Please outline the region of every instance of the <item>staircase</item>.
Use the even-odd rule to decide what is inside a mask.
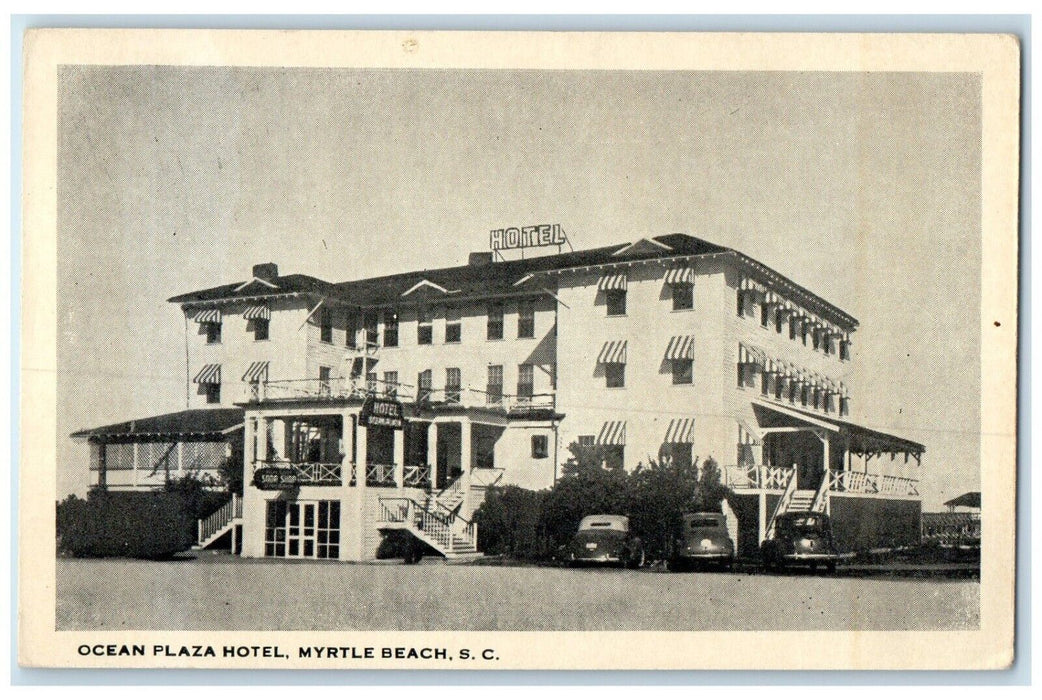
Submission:
[[[243,512],[242,498],[233,493],[230,500],[209,516],[197,521],[198,527],[197,543],[192,548],[198,550],[206,549],[228,532],[232,532],[232,552],[236,550],[235,533],[235,528],[242,524]]]
[[[429,498],[423,503],[408,497],[381,497],[378,528],[389,530],[405,530],[430,546],[449,559],[472,557],[477,555],[477,526],[453,511],[446,511],[438,505],[430,506],[433,499]]]
[[[829,513],[829,490],[830,476],[827,469],[821,484],[817,490],[800,490],[796,488],[797,480],[796,469],[793,469],[789,477],[782,495],[774,511],[766,531],[766,539],[773,539],[777,518],[782,514],[792,512],[804,512]]]

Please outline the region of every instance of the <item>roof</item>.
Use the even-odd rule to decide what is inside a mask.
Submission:
[[[241,426],[244,421],[244,411],[239,408],[211,408],[188,410],[133,420],[79,431],[72,433],[71,437],[87,439],[145,437],[213,437],[218,439],[228,432]]]
[[[945,506],[952,507],[956,507],[981,508],[981,492],[968,492],[959,496],[944,503]]]
[[[795,418],[799,420],[805,417],[807,422],[815,425],[824,424],[833,426],[849,438],[850,450],[856,454],[880,454],[888,452],[900,452],[910,454],[918,458],[926,451],[925,446],[917,442],[834,417],[811,412],[791,406],[777,406],[767,401],[758,399],[754,401],[754,408],[766,408],[785,418]]]
[[[944,527],[961,526],[972,523],[979,522],[979,515],[974,513],[966,512],[923,512],[921,515],[921,522],[924,527]]]
[[[502,295],[540,289],[536,278],[547,273],[649,260],[715,255],[730,255],[749,271],[800,299],[820,314],[833,317],[842,325],[852,328],[858,324],[855,318],[779,273],[738,251],[685,234],[675,233],[626,243],[518,260],[498,261],[408,272],[331,284],[302,274],[277,277],[272,280],[278,290],[256,282],[240,282],[172,297],[167,301],[184,304],[294,293],[330,297],[358,307],[388,306],[402,303],[404,294],[408,300],[416,301]]]
[[[254,299],[260,297],[283,296],[297,294],[324,296],[338,296],[339,292],[336,285],[307,275],[292,274],[278,277],[265,281],[255,278],[171,297],[168,301],[173,303],[188,304],[221,301]]]

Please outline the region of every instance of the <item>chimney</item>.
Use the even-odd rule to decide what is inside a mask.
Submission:
[[[253,266],[253,277],[267,281],[274,281],[278,276],[278,266],[274,263],[262,263]]]
[[[472,252],[469,254],[468,265],[473,266],[481,266],[493,263],[493,252]]]

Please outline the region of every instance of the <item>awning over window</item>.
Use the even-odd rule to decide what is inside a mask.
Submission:
[[[626,364],[626,359],[627,341],[609,341],[604,344],[598,356],[597,364]]]
[[[268,361],[252,362],[242,378],[242,381],[247,382],[254,382],[267,379],[267,374],[269,363]]]
[[[200,323],[220,323],[222,318],[221,310],[216,308],[211,309],[204,309],[197,312],[194,318],[195,322]]]
[[[664,443],[670,443],[689,444],[693,443],[694,427],[695,418],[675,418],[670,420],[666,433]]]
[[[247,308],[243,314],[243,318],[246,320],[253,320],[257,319],[266,320],[270,320],[270,308],[266,305],[256,305]]]
[[[192,382],[200,384],[219,384],[221,381],[221,364],[206,364],[194,378]]]
[[[764,301],[766,304],[781,305],[783,301],[775,292],[771,291],[767,291],[764,296]]]
[[[665,359],[670,360],[693,360],[694,337],[691,335],[672,336],[667,346],[665,355]]]
[[[742,445],[756,445],[760,444],[760,439],[758,434],[749,427],[749,425],[739,418],[738,423],[738,443]]]
[[[625,291],[627,288],[627,276],[625,272],[620,273],[615,273],[607,274],[601,277],[598,284],[598,290],[602,291],[617,290]]]
[[[603,425],[596,442],[597,445],[625,445],[626,441],[626,421],[606,421]]]
[[[746,277],[741,280],[739,287],[740,291],[761,294],[765,292],[763,285],[750,278]]]
[[[694,269],[689,266],[681,266],[668,269],[665,276],[665,282],[670,285],[681,284],[694,284]]]
[[[743,344],[739,344],[739,364],[754,364],[763,367],[766,365],[766,357],[763,351],[755,347]]]

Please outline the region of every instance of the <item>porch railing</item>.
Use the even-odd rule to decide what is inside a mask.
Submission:
[[[407,465],[404,467],[403,482],[405,487],[425,487],[430,485],[431,481],[431,469],[430,465]]]
[[[377,487],[392,487],[396,486],[395,477],[395,466],[386,464],[367,464],[366,469],[366,485]]]
[[[404,524],[414,531],[420,533],[434,545],[444,553],[450,553],[461,547],[472,548],[477,539],[477,525],[457,516],[445,515],[428,510],[411,498],[398,497],[380,498],[380,522]]]
[[[254,464],[254,470],[262,468],[270,468],[291,469],[296,473],[298,481],[301,485],[324,486],[340,486],[342,482],[342,464],[338,462],[329,463],[319,462],[296,463],[286,460],[256,460]]]
[[[906,496],[919,496],[918,485],[918,480],[890,475],[852,471],[844,471],[830,470],[830,491],[863,494]]]
[[[789,482],[789,477],[793,471],[793,467],[782,467],[766,465],[747,464],[743,465],[729,465],[724,467],[722,471],[723,480],[726,486],[735,489],[752,489],[781,490],[785,489]]]
[[[204,543],[235,520],[243,517],[243,505],[241,497],[233,493],[230,501],[221,506],[218,510],[205,518],[197,520],[197,543]]]

